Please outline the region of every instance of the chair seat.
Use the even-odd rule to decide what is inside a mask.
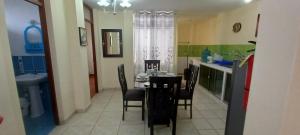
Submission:
[[[192,98],[190,93],[186,90],[185,89],[181,89],[179,97],[179,99],[191,99]]]
[[[144,99],[145,97],[145,89],[140,88],[136,88],[134,89],[130,89],[126,92],[125,99],[126,100],[136,101],[140,101]]]

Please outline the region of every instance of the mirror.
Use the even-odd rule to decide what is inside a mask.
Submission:
[[[123,57],[122,42],[122,30],[120,29],[102,29],[102,37],[103,53],[103,57]]]

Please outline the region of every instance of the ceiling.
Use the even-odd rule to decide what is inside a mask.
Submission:
[[[177,14],[188,15],[194,14],[201,15],[210,15],[214,14],[231,9],[236,8],[245,4],[244,0],[129,0],[133,6],[129,8],[135,10],[172,10],[176,12]],[[85,3],[93,8],[102,9],[104,8],[98,6],[97,3],[100,0],[84,0]],[[118,10],[122,9],[119,5]],[[119,2],[122,0],[116,0]]]

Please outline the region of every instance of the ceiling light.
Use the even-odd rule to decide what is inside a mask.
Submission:
[[[121,4],[120,2],[120,6],[126,8],[132,7],[131,6],[131,5],[128,0],[123,0]]]
[[[245,3],[250,3],[254,0],[244,0]]]
[[[107,0],[101,0],[96,3],[100,6],[105,6],[106,7],[110,5],[109,1],[108,3]]]

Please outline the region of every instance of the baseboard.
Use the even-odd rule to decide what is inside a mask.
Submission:
[[[68,123],[69,120],[72,119],[73,116],[78,113],[83,113],[87,111],[91,106],[91,102],[85,109],[78,109],[73,112],[67,119],[63,120],[61,120],[59,125],[63,125],[67,123]]]
[[[74,111],[67,119],[63,120],[62,119],[59,123],[59,125],[63,125],[67,123],[74,115],[76,112]]]
[[[85,112],[90,108],[91,104],[91,103],[84,109],[78,109],[77,108],[76,113],[84,113]]]

